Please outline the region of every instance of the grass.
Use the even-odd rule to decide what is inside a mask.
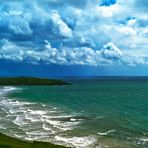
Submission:
[[[69,84],[61,80],[49,79],[45,78],[41,78],[25,77],[17,77],[15,78],[0,78],[0,84],[1,86],[20,85],[66,85]]]
[[[0,133],[0,148],[65,148],[64,146],[56,145],[50,143],[44,142],[33,141],[33,142],[18,140],[20,139],[13,138]]]

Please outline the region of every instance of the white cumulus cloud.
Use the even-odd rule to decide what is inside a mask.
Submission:
[[[58,13],[52,13],[51,16],[51,20],[52,20],[54,24],[54,28],[51,29],[54,29],[55,33],[59,33],[60,35],[64,37],[71,38],[72,36],[72,31],[71,30],[64,21],[63,21]]]

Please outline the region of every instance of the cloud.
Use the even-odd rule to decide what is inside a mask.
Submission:
[[[142,1],[133,0],[129,1],[119,0],[81,0],[83,1],[71,0],[62,1],[56,0],[45,0],[43,4],[42,0],[37,1],[33,0],[31,2],[26,0],[19,1],[16,0],[12,1],[0,1],[0,36],[1,40],[0,51],[1,59],[25,62],[49,64],[72,65],[92,65],[96,66],[98,65],[123,64],[127,65],[146,64],[148,55],[147,49],[148,43],[148,32],[147,28],[148,24],[148,17],[146,11],[147,2],[142,0]]]
[[[111,17],[117,13],[118,13],[119,8],[120,10],[120,5],[119,4],[116,4],[106,7],[106,5],[104,6],[105,5],[102,6],[98,6],[97,9],[98,9],[98,13],[100,13],[103,17],[107,17],[107,18]]]
[[[54,25],[52,29],[56,35],[58,33],[59,34],[63,37],[71,38],[72,36],[72,31],[68,26],[61,18],[58,13],[52,13],[51,15],[51,19]]]
[[[17,61],[23,61],[24,52],[25,51],[16,45],[12,43],[7,40],[2,40],[1,42],[0,55],[0,59],[10,60]]]
[[[103,46],[101,50],[94,50],[90,48],[86,47],[72,48],[63,48],[59,49],[51,47],[51,45],[46,39],[45,41],[45,45],[43,50],[42,51],[31,49],[24,48],[20,46],[18,46],[12,43],[7,40],[3,40],[1,41],[0,54],[0,59],[7,60],[11,60],[17,62],[22,62],[36,64],[42,64],[40,63],[48,64],[69,65],[86,65],[90,66],[109,65],[114,65],[114,64],[118,65],[122,64],[127,65],[134,66],[137,64],[146,64],[148,63],[148,59],[146,58],[134,58],[122,53],[114,44],[110,42]]]
[[[20,16],[15,16],[15,19],[14,16],[10,16],[11,18],[9,25],[10,26],[8,26],[11,31],[16,34],[28,35],[32,34],[32,29],[31,31],[30,25],[28,21],[29,20],[27,20],[24,18]]]
[[[123,54],[122,53],[114,44],[110,42],[111,43],[109,43],[106,45],[104,45],[101,51],[101,52],[105,58],[112,58],[110,59],[114,58],[118,59],[119,58],[120,60],[120,56],[121,58]]]

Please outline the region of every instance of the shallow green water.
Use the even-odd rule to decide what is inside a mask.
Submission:
[[[31,102],[37,103],[38,104],[30,109],[35,110],[49,110],[52,108],[58,111],[54,114],[52,114],[53,119],[50,120],[55,121],[59,121],[62,123],[70,123],[69,127],[74,127],[66,130],[60,130],[54,134],[46,137],[46,140],[51,138],[53,142],[58,141],[65,145],[69,145],[79,147],[95,147],[99,146],[104,147],[125,147],[129,148],[134,147],[148,147],[148,81],[136,81],[124,80],[120,81],[114,80],[101,80],[94,79],[90,80],[69,80],[74,85],[66,86],[28,86],[21,87],[21,90],[13,93],[8,97],[17,100],[20,102],[22,101]],[[62,126],[62,128],[67,128],[67,126]],[[52,125],[46,125],[50,127]],[[44,141],[44,138],[40,139]],[[40,106],[40,104],[44,106]],[[41,124],[40,122],[37,124]]]

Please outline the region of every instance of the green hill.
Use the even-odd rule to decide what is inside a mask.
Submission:
[[[69,84],[61,80],[49,79],[45,78],[41,78],[25,77],[17,77],[15,78],[0,78],[0,84],[1,86],[5,85],[3,86],[18,85],[67,85]]]

